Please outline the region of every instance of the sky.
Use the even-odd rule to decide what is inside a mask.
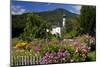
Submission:
[[[69,4],[65,4],[51,3],[37,2],[29,2],[21,1],[17,1],[13,0],[11,6],[11,13],[15,15],[21,14],[29,12],[41,12],[45,11],[54,10],[58,8],[62,8],[69,11],[73,13],[80,14],[81,5],[75,5]]]

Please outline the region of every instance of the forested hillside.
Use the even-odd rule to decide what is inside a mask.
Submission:
[[[41,17],[44,21],[47,21],[47,24],[52,24],[50,25],[55,24],[57,24],[59,21],[61,26],[62,22],[63,15],[66,15],[66,19],[68,20],[76,17],[80,15],[76,14],[75,14],[68,11],[64,9],[59,8],[51,11],[41,12],[37,12],[25,13],[21,15],[12,15],[12,35],[13,37],[17,37],[21,34],[19,33],[22,33],[24,28],[25,28],[25,24],[27,23],[27,15],[30,14],[34,14]],[[35,21],[35,20],[34,19],[34,21]]]

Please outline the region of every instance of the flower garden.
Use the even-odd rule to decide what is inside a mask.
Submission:
[[[12,55],[13,56],[41,56],[41,60],[39,60],[39,64],[52,64],[63,63],[78,62],[93,61],[97,60],[96,59],[96,48],[95,50],[96,44],[95,37],[93,37],[86,35],[81,35],[83,36],[79,36],[72,39],[65,39],[61,40],[53,39],[49,41],[43,40],[45,39],[40,39],[29,42],[16,39],[14,40],[16,40],[14,44],[13,42]]]

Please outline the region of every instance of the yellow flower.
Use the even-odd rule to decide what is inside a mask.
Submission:
[[[16,48],[25,48],[28,43],[29,42],[23,41],[21,41],[16,44]]]
[[[25,40],[24,42],[19,43],[23,46],[27,45],[28,44]]]

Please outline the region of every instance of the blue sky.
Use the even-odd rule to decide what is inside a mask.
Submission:
[[[28,12],[40,12],[52,10],[59,8],[62,8],[67,10],[73,13],[80,14],[81,5],[77,5],[65,4],[51,3],[35,2],[31,2],[17,1],[12,1],[11,9],[12,9],[11,13],[14,14],[22,14]]]

